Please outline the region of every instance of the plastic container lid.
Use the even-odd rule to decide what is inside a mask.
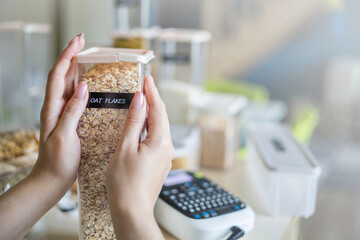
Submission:
[[[216,114],[224,116],[234,116],[238,114],[248,105],[248,101],[246,97],[232,94],[205,92],[199,96],[198,101],[195,101],[191,104],[202,113],[209,113]]]
[[[38,23],[26,23],[26,24],[20,21],[13,21],[11,22],[1,22],[0,25],[0,30],[21,30],[25,32],[26,33],[50,33],[52,30],[52,26],[48,24]]]
[[[309,150],[297,142],[294,138],[288,127],[278,123],[270,123],[254,123],[249,126],[249,134],[257,152],[267,168],[272,171],[281,172],[303,173],[319,175],[321,170],[318,162]]]
[[[188,42],[194,42],[198,43],[210,41],[211,37],[211,33],[205,30],[185,29],[181,29],[170,28],[162,30],[158,37],[159,40],[167,41]]]
[[[120,61],[129,62],[137,62],[145,64],[149,63],[155,56],[153,51],[138,49],[133,49],[111,48],[100,48],[94,47],[79,53],[73,58],[73,62],[78,63],[101,63],[122,62]]]

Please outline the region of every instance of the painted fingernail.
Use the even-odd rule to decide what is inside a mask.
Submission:
[[[141,109],[143,105],[144,99],[143,93],[141,92],[136,92],[134,97],[132,101],[133,101],[132,105],[133,104],[135,109]]]
[[[87,84],[85,82],[81,81],[78,85],[78,86],[74,94],[74,97],[78,99],[84,99],[87,92]]]

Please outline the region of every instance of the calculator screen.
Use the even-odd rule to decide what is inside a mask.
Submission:
[[[169,174],[164,184],[166,186],[170,186],[183,183],[188,182],[193,180],[192,176],[188,174],[185,172],[180,172],[173,174]]]

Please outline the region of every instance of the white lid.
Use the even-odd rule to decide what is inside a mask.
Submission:
[[[170,40],[180,42],[199,42],[197,43],[210,41],[211,37],[211,33],[205,30],[185,29],[170,28],[162,30],[158,37],[159,40],[168,41]]]
[[[20,21],[13,21],[11,22],[0,22],[0,30],[21,30],[25,32],[26,33],[49,33],[52,31],[52,27],[50,24],[38,23],[24,23]]]
[[[283,172],[302,173],[320,175],[320,165],[310,151],[295,140],[289,128],[279,123],[273,123],[267,122],[265,123],[254,123],[249,126],[249,136],[255,147],[257,152],[267,168],[272,171]]]
[[[198,102],[192,102],[192,105],[200,111],[200,112],[205,113],[216,114],[224,116],[233,116],[239,113],[248,105],[248,101],[246,97],[234,94],[218,93],[208,92],[204,92],[197,98]]]
[[[148,28],[136,28],[128,30],[116,30],[112,32],[112,37],[115,38],[136,38],[138,37],[148,39],[154,39],[160,32],[161,28],[157,26],[156,27]]]
[[[112,48],[100,48],[94,47],[79,53],[73,58],[73,62],[80,63],[99,63],[122,62],[120,61],[129,62],[137,62],[141,63],[146,64],[152,60],[155,56],[153,52],[148,50],[138,49],[134,49]]]

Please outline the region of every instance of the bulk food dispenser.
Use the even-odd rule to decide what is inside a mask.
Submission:
[[[109,48],[91,48],[75,56],[73,60],[76,74],[74,80],[75,88],[80,81],[84,81],[88,85],[89,95],[89,102],[79,122],[78,129],[78,133],[81,145],[81,157],[78,175],[78,180],[80,215],[80,235],[81,239],[115,239],[115,234],[111,219],[107,198],[105,183],[105,174],[109,160],[113,154],[123,130],[129,106],[136,91],[142,91],[144,77],[149,73],[148,67],[150,62],[154,57],[153,52],[144,50]]]
[[[156,52],[158,56],[158,81],[177,80],[186,82],[202,86],[205,80],[206,74],[206,68],[208,56],[208,45],[212,35],[208,32],[203,30],[183,29],[164,29],[157,38],[156,43]]]

